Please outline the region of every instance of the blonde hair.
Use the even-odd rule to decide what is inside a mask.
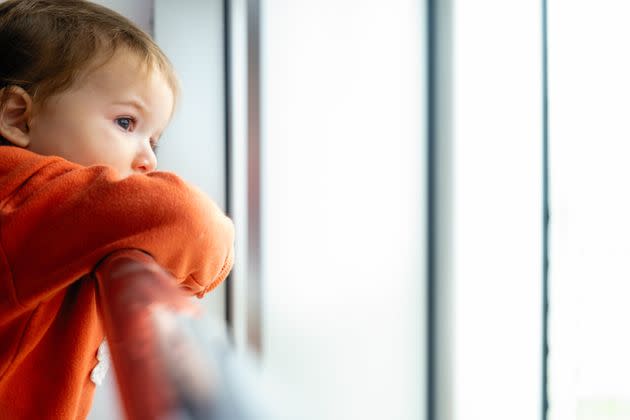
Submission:
[[[35,102],[42,103],[48,98],[69,88],[80,75],[94,65],[96,60],[103,60],[98,64],[104,64],[122,47],[137,55],[148,69],[155,68],[162,72],[177,98],[179,91],[179,84],[171,63],[150,36],[125,17],[105,7],[83,0],[9,0],[0,3],[0,89],[12,86],[19,86],[29,93]],[[0,98],[0,109],[6,100],[3,94]]]

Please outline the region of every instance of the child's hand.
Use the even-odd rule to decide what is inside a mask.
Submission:
[[[95,272],[96,277],[99,282],[99,292],[101,296],[101,304],[115,307],[110,310],[124,310],[130,312],[147,310],[155,307],[159,307],[192,316],[200,316],[202,312],[201,307],[195,303],[181,290],[177,287],[176,280],[161,267],[147,254],[138,250],[121,250],[112,254],[99,264]]]

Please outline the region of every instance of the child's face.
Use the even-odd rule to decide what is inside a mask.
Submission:
[[[87,166],[98,164],[108,165],[116,168],[122,178],[135,173],[145,173],[155,170],[157,162],[154,148],[170,119],[174,104],[173,92],[163,74],[156,70],[145,71],[139,59],[132,53],[120,50],[107,63],[81,78],[70,89],[51,97],[40,107],[35,106],[29,124],[28,134],[30,141],[28,149],[39,154],[60,156],[70,161]]]

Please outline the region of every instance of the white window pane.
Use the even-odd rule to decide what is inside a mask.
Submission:
[[[454,265],[454,393],[452,402],[457,420],[499,419],[528,420],[540,418],[542,394],[542,79],[541,3],[528,0],[508,1],[455,1],[454,30],[454,195],[453,199]]]
[[[549,5],[551,192],[552,216],[551,232],[550,393],[550,420],[613,420],[630,418],[630,338],[624,333],[630,314],[627,298],[630,292],[630,267],[628,263],[630,252],[630,197],[626,192],[630,183],[629,140],[630,56],[626,53],[630,32],[627,22],[630,11],[630,4],[617,0],[604,0],[596,2],[552,0]]]
[[[263,365],[269,376],[289,385],[300,401],[306,419],[421,419],[424,412],[425,300],[425,216],[424,62],[424,25],[422,1],[396,0],[388,2],[357,0],[272,0],[263,2],[263,174],[263,284],[264,290]]]

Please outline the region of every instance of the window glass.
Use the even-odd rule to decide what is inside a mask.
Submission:
[[[421,419],[424,414],[424,369],[425,206],[424,47],[424,26],[422,1],[394,0],[387,3],[361,0],[271,0],[263,2],[262,84],[263,300],[263,367],[271,378],[290,385],[289,395],[297,395],[302,418],[323,419]]]
[[[628,299],[630,292],[630,217],[630,196],[627,192],[630,181],[629,105],[630,101],[630,57],[627,53],[630,28],[627,23],[630,5],[623,1],[605,0],[595,2],[551,0],[549,4],[549,57],[551,222],[550,309],[550,420],[613,420],[630,418],[630,337],[625,332],[630,314]]]

